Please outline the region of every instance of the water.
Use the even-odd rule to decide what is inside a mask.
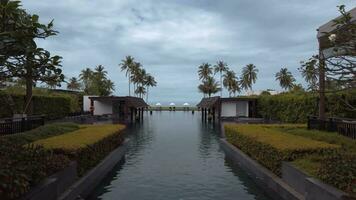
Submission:
[[[265,200],[269,199],[263,191],[257,186],[252,181],[243,170],[234,165],[226,158],[224,153],[219,147],[219,127],[211,124],[202,123],[199,111],[193,115],[191,112],[153,112],[153,116],[145,113],[144,123],[134,125],[127,130],[130,134],[130,143],[125,159],[121,161],[92,194],[88,199],[99,199],[112,200],[116,199],[129,200],[171,200],[181,200],[236,199],[247,200],[252,199]]]

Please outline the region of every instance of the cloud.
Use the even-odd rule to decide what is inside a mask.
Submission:
[[[53,53],[63,56],[63,67],[66,77],[77,76],[84,67],[94,67],[99,64],[104,65],[109,73],[109,77],[116,83],[116,95],[128,95],[127,79],[117,66],[126,55],[132,55],[145,66],[148,72],[154,75],[158,81],[158,87],[150,89],[150,101],[198,101],[201,97],[197,90],[198,80],[196,72],[199,65],[203,62],[208,62],[214,64],[217,60],[222,59],[239,74],[243,66],[249,63],[254,63],[259,69],[258,80],[254,87],[257,90],[271,88],[280,89],[274,78],[274,74],[282,67],[288,67],[300,83],[302,80],[297,70],[300,61],[306,59],[317,52],[316,29],[321,25],[338,15],[336,6],[345,3],[350,10],[352,1],[322,0],[309,1],[305,0],[284,1],[280,0],[263,1],[259,0],[220,1],[210,0],[148,0],[144,1],[134,0],[109,0],[105,1],[93,0],[89,1],[85,0],[49,0],[45,1],[23,1],[24,7],[31,13],[39,14],[41,21],[46,22],[55,19],[55,28],[61,33],[49,39],[39,41],[39,44]]]

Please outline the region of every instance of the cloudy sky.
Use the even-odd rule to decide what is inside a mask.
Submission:
[[[67,77],[77,76],[83,68],[89,67],[93,68],[100,64],[104,65],[109,73],[109,78],[115,82],[115,95],[128,95],[128,80],[117,66],[126,55],[131,55],[143,64],[147,71],[155,76],[159,86],[150,90],[150,102],[157,102],[182,101],[194,102],[198,101],[202,95],[198,93],[197,87],[198,83],[197,68],[202,62],[208,62],[214,64],[221,59],[227,62],[229,67],[240,74],[243,66],[250,63],[255,64],[259,70],[258,78],[253,90],[275,89],[281,90],[274,78],[274,74],[282,67],[287,67],[294,75],[298,81],[303,82],[297,69],[300,61],[306,59],[317,52],[316,30],[319,26],[338,15],[336,5],[345,4],[349,10],[356,5],[355,0],[228,0],[107,0],[41,0],[23,0],[23,6],[31,13],[39,14],[41,22],[46,22],[54,18],[55,28],[60,34],[44,41],[38,42],[41,46],[63,57],[63,70]]]

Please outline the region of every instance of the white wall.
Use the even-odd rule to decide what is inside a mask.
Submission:
[[[241,116],[248,117],[249,106],[248,101],[236,101],[234,102],[222,102],[221,105],[221,117],[236,117]]]
[[[108,114],[112,114],[112,102],[106,102],[98,101],[94,101],[94,115],[101,115]]]
[[[236,115],[236,103],[234,102],[222,102],[221,105],[221,116],[224,117],[235,117]]]

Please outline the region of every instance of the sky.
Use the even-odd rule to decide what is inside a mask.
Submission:
[[[197,87],[200,82],[197,73],[198,66],[204,62],[214,64],[219,60],[223,60],[239,75],[246,64],[253,63],[259,69],[258,80],[253,86],[253,91],[270,89],[281,90],[274,77],[281,67],[287,67],[293,74],[299,83],[304,84],[299,72],[300,61],[308,59],[312,55],[317,54],[318,46],[316,38],[316,29],[323,24],[338,16],[337,5],[345,4],[348,11],[356,5],[356,0],[218,0],[88,0],[22,0],[23,7],[31,14],[39,14],[42,24],[54,19],[55,30],[59,31],[58,35],[47,39],[38,41],[39,46],[48,50],[52,53],[63,57],[62,68],[66,77],[77,77],[82,69],[89,67],[93,68],[100,64],[106,68],[109,77],[115,84],[115,90],[114,95],[128,95],[128,80],[120,69],[118,65],[126,55],[131,55],[138,61],[142,63],[147,72],[152,74],[158,83],[157,87],[149,89],[149,102],[198,102],[202,96],[198,91]],[[223,96],[228,96],[226,89]]]

